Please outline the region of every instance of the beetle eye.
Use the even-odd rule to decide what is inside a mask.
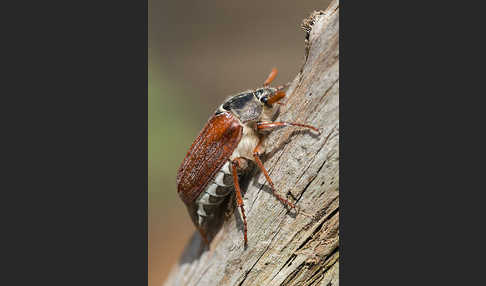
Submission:
[[[264,96],[259,100],[262,102],[265,104],[266,104],[268,100],[268,96],[266,95]]]

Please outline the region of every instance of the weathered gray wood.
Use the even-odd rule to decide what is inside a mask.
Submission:
[[[199,235],[195,234],[187,246],[179,262],[173,269],[165,285],[339,285],[339,279],[339,89],[339,2],[334,0],[325,11],[315,11],[302,25],[308,32],[305,64],[288,89],[286,105],[282,106],[278,121],[288,121],[306,123],[319,127],[322,131],[322,136],[290,127],[273,132],[268,139],[265,165],[279,192],[295,202],[308,216],[288,210],[272,194],[261,172],[252,178],[244,195],[244,201],[248,225],[248,247],[244,249],[241,218],[238,209],[223,226],[211,244],[210,250],[200,251],[201,242]]]

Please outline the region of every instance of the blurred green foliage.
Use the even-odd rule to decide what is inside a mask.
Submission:
[[[157,198],[157,202],[168,206],[177,199],[176,186],[176,173],[192,141],[197,133],[198,126],[195,126],[192,116],[190,115],[192,107],[183,95],[183,91],[179,88],[171,84],[162,71],[158,70],[151,66],[149,67],[148,90],[148,179],[149,201],[153,198]]]

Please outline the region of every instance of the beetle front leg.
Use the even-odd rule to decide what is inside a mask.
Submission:
[[[273,129],[278,127],[293,126],[308,128],[315,131],[319,133],[319,135],[321,134],[320,130],[315,127],[308,125],[298,123],[284,122],[258,122],[257,125],[257,130],[262,131],[272,130]]]
[[[237,203],[240,208],[242,215],[244,227],[244,240],[246,246],[247,244],[247,227],[246,216],[244,210],[244,206],[241,191],[239,184],[237,170],[237,168],[243,168],[242,164],[246,164],[247,163],[245,159],[240,157],[241,158],[235,158],[231,163],[231,168],[234,186],[236,195]]]

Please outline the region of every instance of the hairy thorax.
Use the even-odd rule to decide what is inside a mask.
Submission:
[[[231,156],[229,160],[233,160],[239,157],[242,157],[249,160],[253,160],[253,152],[258,144],[260,135],[256,131],[254,126],[257,124],[253,123],[251,124],[247,124],[243,125],[243,134],[241,140]]]
[[[239,157],[242,157],[249,160],[254,160],[253,153],[260,140],[264,135],[259,133],[257,130],[257,121],[250,121],[252,122],[241,123],[243,127],[243,133],[242,138],[237,147],[230,158],[232,160]],[[278,105],[272,108],[264,106],[258,122],[270,122],[275,116],[278,111]],[[263,153],[265,150],[264,144],[262,144],[259,149],[260,153]]]

